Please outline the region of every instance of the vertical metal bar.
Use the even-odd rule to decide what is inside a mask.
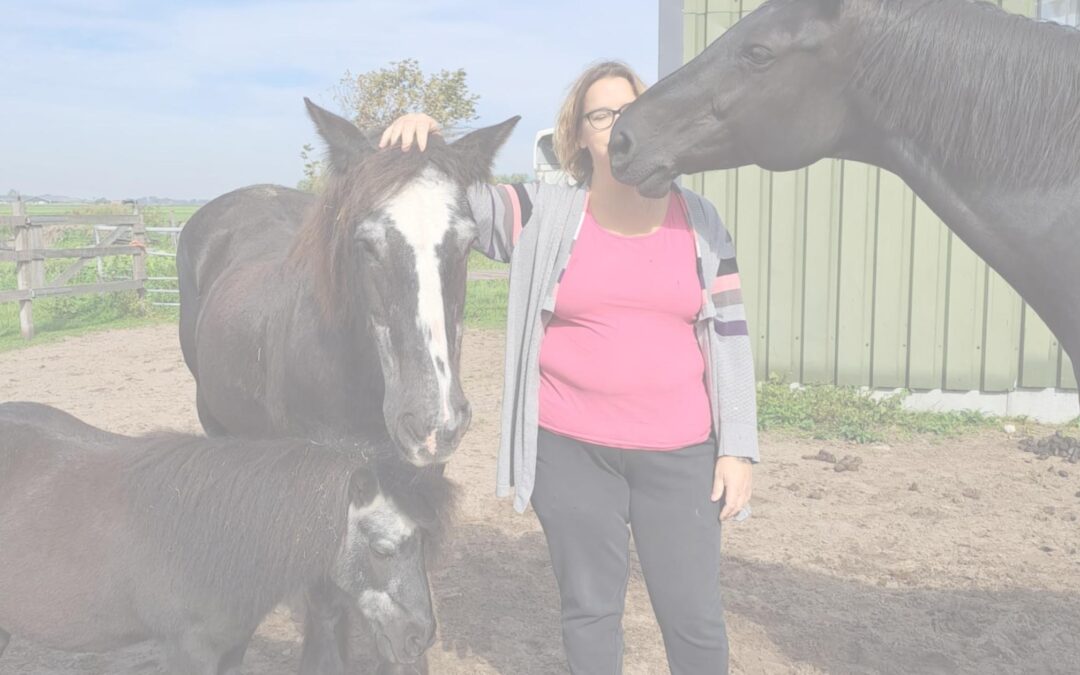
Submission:
[[[659,46],[657,79],[662,79],[683,65],[683,0],[659,0],[658,5]]]

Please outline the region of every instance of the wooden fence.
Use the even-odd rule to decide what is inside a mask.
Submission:
[[[175,307],[179,305],[179,290],[165,287],[177,285],[177,276],[147,276],[148,257],[166,257],[175,259],[175,252],[152,248],[149,236],[171,236],[174,251],[183,223],[177,224],[171,216],[169,227],[147,227],[136,205],[130,215],[90,215],[26,216],[22,202],[14,202],[12,216],[0,216],[0,225],[7,225],[14,230],[14,249],[4,248],[0,242],[0,262],[15,262],[17,275],[17,290],[0,291],[0,303],[19,301],[20,305],[20,324],[22,336],[27,339],[34,337],[33,301],[38,298],[136,290],[141,297],[149,296],[152,305]],[[47,227],[92,227],[95,245],[81,248],[46,248],[43,243],[43,228]],[[130,255],[134,258],[132,279],[103,281],[101,257]],[[67,285],[91,259],[97,259],[99,282],[91,284]],[[46,280],[45,259],[76,258],[74,262],[53,279]],[[485,269],[468,272],[468,280],[507,280],[507,269]],[[125,241],[124,235],[129,235],[130,243],[117,243]]]
[[[174,276],[149,276],[145,277],[144,291],[151,305],[158,307],[179,307],[178,277],[175,272],[175,261],[179,235],[183,227],[183,223],[177,225],[174,218],[170,212],[169,226],[161,227],[145,227],[146,237],[146,255],[150,258],[159,257],[172,259]],[[97,224],[94,228],[95,244],[100,245],[102,234],[123,226]],[[153,240],[155,236],[161,237],[166,236],[171,240],[171,251],[153,247]],[[98,258],[99,279],[103,276],[101,259]]]
[[[23,338],[30,339],[34,336],[33,313],[33,301],[38,298],[134,290],[144,296],[147,277],[146,227],[136,206],[131,215],[102,215],[26,216],[22,202],[13,203],[13,215],[0,217],[0,223],[9,225],[14,230],[14,249],[0,249],[0,262],[14,262],[16,266],[17,290],[0,291],[0,303],[17,301],[20,305],[20,327]],[[103,257],[132,255],[132,278],[88,284],[67,285],[90,260]],[[47,248],[43,242],[43,227],[84,227],[108,225],[113,230],[95,246],[75,248]],[[66,258],[76,260],[51,280],[46,278],[45,260]],[[122,236],[130,232],[130,243],[118,244]]]

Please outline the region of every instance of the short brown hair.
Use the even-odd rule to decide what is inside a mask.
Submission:
[[[586,184],[591,178],[593,169],[591,157],[587,150],[580,148],[578,144],[579,131],[582,120],[585,95],[591,85],[599,80],[607,78],[623,78],[629,81],[638,97],[647,88],[639,76],[625,63],[618,61],[602,61],[591,66],[582,73],[570,88],[568,94],[559,111],[553,138],[554,149],[562,169],[579,184]]]

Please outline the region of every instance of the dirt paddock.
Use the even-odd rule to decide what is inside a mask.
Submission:
[[[961,439],[867,446],[796,440],[769,433],[762,438],[763,463],[756,469],[753,518],[725,528],[723,576],[734,673],[1080,673],[1080,465],[1018,452],[1016,440],[996,431]],[[464,388],[474,407],[473,425],[449,466],[449,474],[465,488],[461,514],[440,567],[432,575],[440,638],[429,654],[432,673],[555,673],[563,671],[556,592],[543,537],[533,513],[517,516],[508,502],[494,498],[494,469],[500,395],[502,333],[474,330],[465,337]],[[132,434],[160,427],[195,432],[194,385],[181,359],[174,326],[161,326],[94,334],[0,354],[0,400],[30,400],[53,404],[107,430]],[[159,673],[157,648],[143,645],[109,654],[64,654],[35,647],[15,637],[0,663],[0,674]],[[625,673],[666,673],[663,648],[640,572],[635,565],[627,597]],[[280,608],[263,623],[245,659],[244,673],[275,675],[296,672],[300,636],[289,611]],[[832,464],[805,458],[823,451],[862,458],[857,471],[836,472]]]

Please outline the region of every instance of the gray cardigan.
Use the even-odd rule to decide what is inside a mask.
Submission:
[[[540,346],[546,325],[553,312],[559,282],[565,270],[585,214],[588,191],[578,187],[538,183],[510,185],[476,184],[469,189],[468,202],[479,231],[474,247],[492,259],[511,263],[510,271],[500,446],[497,463],[497,495],[514,495],[514,508],[521,513],[528,507],[534,484],[538,429],[539,371]],[[740,456],[758,462],[755,375],[733,244],[714,207],[698,194],[674,186],[686,202],[688,221],[696,233],[698,272],[704,298],[695,325],[695,333],[706,364],[706,378],[718,455]]]

